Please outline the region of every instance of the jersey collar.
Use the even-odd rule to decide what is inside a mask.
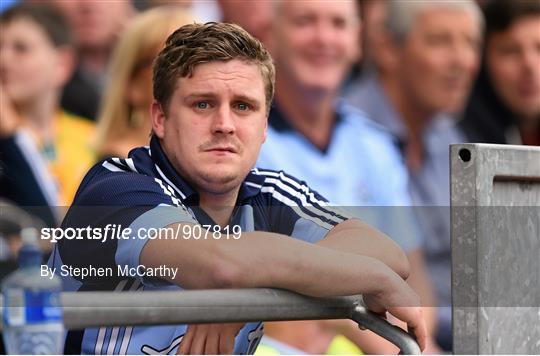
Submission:
[[[157,178],[164,180],[167,184],[172,185],[180,196],[183,203],[196,199],[198,204],[198,197],[197,193],[176,170],[172,165],[162,148],[160,143],[157,137],[153,135],[150,142],[150,153],[152,160],[155,164],[157,173]]]

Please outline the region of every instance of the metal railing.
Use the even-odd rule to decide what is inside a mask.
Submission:
[[[64,316],[64,324],[67,329],[81,329],[93,327],[182,324],[232,322],[340,319],[351,319],[363,328],[370,330],[398,346],[402,354],[421,354],[420,349],[413,337],[375,314],[370,312],[363,306],[361,296],[322,298],[307,297],[290,291],[259,288],[261,289],[233,289],[174,291],[114,292],[62,292],[61,299]],[[2,223],[17,224],[17,230],[25,226],[35,226],[35,222],[30,220],[21,210],[8,203],[0,201],[0,230],[4,230]],[[2,329],[3,309],[0,307],[0,330]],[[0,294],[0,306],[4,304]]]
[[[67,329],[81,329],[89,327],[182,324],[218,322],[281,321],[294,320],[349,319],[355,321],[361,327],[372,331],[398,346],[402,354],[420,354],[419,346],[411,335],[369,311],[363,306],[361,296],[322,298],[307,297],[289,291],[273,289],[225,289],[223,290],[154,291],[116,293],[112,292],[64,292],[61,297],[64,313],[64,323]]]

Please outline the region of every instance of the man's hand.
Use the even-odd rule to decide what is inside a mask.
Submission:
[[[422,314],[422,310],[420,300],[417,294],[410,288],[408,284],[396,275],[390,278],[389,284],[380,293],[364,295],[363,297],[366,307],[373,312],[384,315],[387,312],[407,324],[408,332],[414,335],[421,349],[424,350],[426,346],[427,334],[426,324]]]
[[[223,323],[221,324],[195,324],[189,325],[187,331],[182,340],[179,346],[177,354],[232,354],[234,349],[234,343],[236,335],[245,324],[243,323]]]

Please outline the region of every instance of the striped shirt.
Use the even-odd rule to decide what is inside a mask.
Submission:
[[[150,145],[132,150],[127,159],[110,158],[96,164],[86,175],[62,224],[63,228],[105,227],[112,224],[130,228],[133,235],[141,229],[160,228],[181,222],[215,226],[214,221],[198,206],[199,200],[198,194],[178,173],[169,162],[157,139],[152,138]],[[255,231],[265,231],[283,234],[308,242],[316,242],[322,239],[330,229],[346,219],[346,213],[329,206],[328,202],[304,183],[281,171],[252,169],[248,174],[241,185],[236,205],[229,226],[240,226],[242,232]],[[133,353],[142,354],[163,353],[174,354],[186,330],[186,325],[95,328],[68,333],[66,343],[66,353]],[[56,268],[66,265],[75,268],[101,267],[116,270],[118,266],[137,267],[142,250],[148,238],[135,238],[98,240],[88,238],[77,240],[60,239],[49,261],[49,266]],[[75,276],[63,276],[64,288],[70,291],[105,290],[125,291],[156,290],[181,290],[181,287],[156,278],[127,278],[120,275],[106,277],[92,276],[83,279]],[[253,353],[262,335],[262,323],[247,323],[236,337],[234,352],[240,354]]]
[[[407,190],[408,178],[406,168],[397,147],[390,136],[382,127],[365,117],[363,113],[339,99],[334,107],[335,119],[328,147],[324,150],[319,149],[300,132],[293,127],[283,111],[275,103],[270,111],[267,138],[261,149],[257,163],[259,167],[284,170],[298,178],[309,182],[311,187],[321,193],[333,203],[347,208],[349,212],[385,233],[399,244],[408,253],[421,247],[422,242],[412,210],[406,207],[412,204]]]

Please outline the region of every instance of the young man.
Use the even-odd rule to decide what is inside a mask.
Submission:
[[[252,170],[266,133],[268,108],[273,96],[274,70],[270,56],[260,43],[236,25],[208,23],[183,26],[171,35],[154,63],[154,102],[151,109],[153,136],[149,146],[132,150],[127,160],[112,158],[99,163],[88,173],[64,222],[63,227],[96,227],[105,229],[108,223],[131,227],[132,238],[112,240],[61,240],[50,261],[51,266],[67,265],[82,268],[92,265],[118,270],[119,266],[152,270],[166,267],[179,273],[126,278],[117,273],[111,278],[67,276],[64,282],[74,290],[106,289],[131,290],[274,287],[287,289],[311,296],[332,296],[362,293],[370,308],[378,311],[387,310],[413,328],[422,348],[425,342],[425,327],[419,307],[403,308],[419,304],[417,297],[403,280],[408,274],[408,263],[404,254],[390,239],[359,221],[347,218],[327,206],[323,198],[295,179],[283,173]],[[262,323],[235,324],[89,329],[68,335],[66,352],[121,353],[167,352],[194,353],[247,353],[256,350]],[[166,227],[179,231],[178,239],[142,238],[149,229]]]
[[[427,263],[435,286],[438,304],[446,308],[439,308],[439,343],[446,348],[451,348],[450,297],[450,264],[449,173],[449,144],[464,142],[465,138],[450,115],[463,109],[478,67],[482,25],[482,15],[475,1],[387,1],[386,30],[374,39],[373,58],[376,70],[351,88],[348,95],[350,102],[367,113],[368,117],[385,126],[400,144],[403,158],[407,165],[410,177],[409,191],[415,206],[419,206],[417,216],[423,231]]]

